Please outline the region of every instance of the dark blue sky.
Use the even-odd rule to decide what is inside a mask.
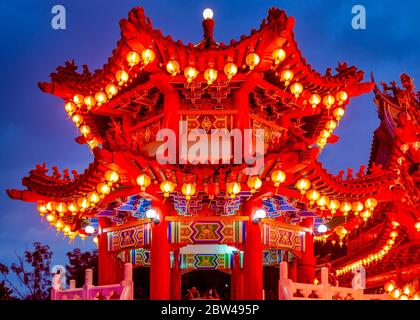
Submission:
[[[66,119],[62,100],[42,93],[37,86],[37,82],[48,80],[48,75],[66,60],[74,58],[78,65],[88,64],[91,70],[101,67],[108,59],[120,35],[118,20],[125,17],[133,6],[143,6],[155,27],[185,42],[198,42],[202,36],[201,22],[203,9],[209,7],[214,8],[216,23],[215,36],[218,41],[229,42],[231,38],[239,38],[241,34],[248,34],[252,28],[258,28],[268,9],[273,6],[284,8],[288,14],[296,18],[296,36],[303,54],[314,68],[324,74],[326,67],[335,67],[338,61],[346,61],[366,71],[366,77],[373,70],[377,81],[397,80],[402,72],[408,72],[415,78],[420,78],[420,71],[416,60],[420,57],[420,23],[418,17],[420,10],[420,1],[330,0],[285,0],[281,1],[265,0],[174,0],[170,1],[148,0],[53,0],[2,0],[0,4],[0,25],[1,29],[0,68],[1,117],[3,124],[0,128],[1,159],[0,166],[0,261],[9,262],[14,259],[14,251],[20,252],[31,247],[32,241],[40,241],[50,245],[55,252],[54,263],[66,263],[65,253],[74,247],[92,248],[90,241],[83,246],[79,240],[72,246],[58,236],[45,222],[41,224],[34,205],[10,200],[4,192],[7,188],[21,188],[21,178],[38,163],[46,162],[48,167],[57,166],[82,171],[93,159],[86,145],[77,145],[74,140],[77,135],[74,125]],[[372,95],[367,95],[353,100],[337,132],[341,137],[340,142],[325,149],[321,158],[327,168],[333,172],[350,167],[357,168],[368,161],[372,134],[378,123]],[[367,31],[356,31],[351,28],[351,7],[356,4],[365,5],[367,13]],[[51,8],[58,3],[64,5],[67,11],[67,31],[56,31],[51,28]]]

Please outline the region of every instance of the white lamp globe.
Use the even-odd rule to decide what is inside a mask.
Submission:
[[[262,219],[266,218],[266,214],[267,215],[265,210],[261,209],[259,209],[255,211],[254,216],[255,219]]]
[[[212,9],[208,8],[206,8],[203,12],[203,17],[205,20],[209,19],[213,19],[214,14]]]
[[[328,229],[327,226],[326,226],[323,224],[322,224],[318,226],[317,230],[319,233],[323,233],[327,232]]]
[[[89,225],[85,227],[85,232],[88,234],[93,234],[95,232],[95,228],[93,226]]]
[[[150,209],[146,211],[146,217],[149,219],[155,219],[157,217],[157,213],[156,210],[152,209]]]

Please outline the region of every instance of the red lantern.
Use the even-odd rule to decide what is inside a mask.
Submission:
[[[213,200],[215,196],[219,193],[219,184],[217,183],[210,183],[205,185],[205,191],[208,196],[210,200]]]

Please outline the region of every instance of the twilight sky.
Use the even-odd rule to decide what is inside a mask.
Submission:
[[[258,28],[268,9],[273,6],[284,8],[287,14],[296,18],[295,32],[300,48],[310,64],[323,74],[327,67],[335,67],[338,61],[347,61],[365,71],[367,80],[372,70],[377,81],[398,80],[401,73],[406,72],[420,79],[420,71],[416,61],[420,56],[420,23],[418,17],[420,2],[416,0],[403,0],[396,2],[392,0],[375,1],[371,0],[285,0],[281,1],[267,0],[118,0],[1,0],[0,7],[1,45],[0,50],[0,94],[2,101],[0,111],[3,124],[0,128],[1,157],[0,162],[0,262],[8,263],[14,260],[14,252],[22,253],[25,249],[32,248],[32,242],[40,241],[51,246],[55,254],[52,262],[62,264],[67,262],[65,253],[75,247],[86,249],[93,248],[91,241],[84,243],[78,239],[73,245],[55,235],[55,231],[45,222],[41,224],[35,205],[10,200],[4,191],[8,188],[21,188],[21,179],[38,163],[46,162],[49,169],[56,164],[59,168],[77,169],[81,173],[93,159],[87,145],[78,145],[73,139],[78,135],[75,126],[67,120],[62,101],[54,97],[41,93],[36,82],[48,80],[48,75],[68,59],[75,59],[77,65],[88,64],[91,70],[101,67],[107,60],[120,37],[119,20],[126,17],[132,7],[143,6],[154,26],[176,39],[196,43],[202,39],[201,21],[203,8],[209,7],[214,10],[216,23],[215,34],[216,40],[228,43],[231,38],[239,39],[242,34],[249,34],[251,29]],[[356,170],[368,161],[372,136],[378,122],[372,93],[353,100],[336,133],[342,138],[337,144],[327,146],[321,157],[326,167],[334,173],[352,166]],[[53,30],[51,26],[51,8],[57,4],[65,5],[67,13],[67,30]],[[367,29],[363,31],[351,29],[352,9],[356,4],[364,5],[367,13]]]

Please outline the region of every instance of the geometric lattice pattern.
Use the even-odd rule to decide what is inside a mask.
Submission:
[[[286,250],[293,250],[304,251],[304,234],[299,231],[294,230],[286,229],[278,225],[270,224],[262,224],[263,240],[263,244],[272,248]]]
[[[222,270],[231,269],[232,265],[232,254],[181,254],[181,269],[194,270]]]
[[[168,228],[170,243],[175,244],[175,243],[190,244],[228,244],[243,243],[245,239],[245,223],[242,221],[188,221],[173,221],[169,223],[169,228]]]
[[[150,223],[143,223],[145,224],[138,225],[115,231],[107,232],[108,242],[108,251],[120,251],[122,250],[139,248],[150,244],[151,232],[151,228]]]

